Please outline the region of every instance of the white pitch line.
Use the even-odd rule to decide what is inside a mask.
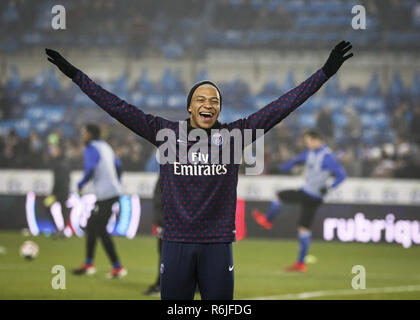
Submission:
[[[319,291],[305,292],[294,294],[290,294],[274,296],[270,296],[251,298],[248,300],[285,300],[292,299],[290,300],[301,299],[306,299],[320,297],[338,295],[354,295],[365,294],[384,293],[407,292],[411,292],[420,291],[420,285],[410,285],[406,286],[388,287],[379,288],[357,289],[359,290],[351,289],[343,289],[331,290]]]

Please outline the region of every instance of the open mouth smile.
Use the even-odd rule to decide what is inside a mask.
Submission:
[[[200,118],[202,121],[206,122],[210,122],[214,116],[214,113],[210,112],[199,112]]]

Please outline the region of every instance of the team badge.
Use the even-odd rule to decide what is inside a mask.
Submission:
[[[160,266],[160,274],[163,274],[164,272],[164,266],[163,262]]]
[[[223,143],[223,137],[220,133],[216,133],[212,135],[211,139],[212,143],[218,146],[221,146]]]

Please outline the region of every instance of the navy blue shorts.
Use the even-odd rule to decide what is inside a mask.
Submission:
[[[193,300],[196,287],[198,286],[202,300],[232,300],[234,288],[234,270],[232,248],[232,243],[186,243],[167,241],[163,241],[160,272],[161,274],[161,300]]]

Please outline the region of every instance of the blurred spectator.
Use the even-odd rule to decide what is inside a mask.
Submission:
[[[68,161],[71,163],[71,167],[78,169],[84,168],[83,167],[83,157],[84,147],[81,142],[77,139],[73,138],[69,138],[69,139],[64,140],[63,147],[64,145],[64,151],[65,157],[70,160]]]
[[[14,168],[25,167],[25,160],[28,160],[25,147],[24,142],[17,134],[15,130],[11,129],[5,139],[5,144],[3,153],[4,157],[5,166]]]
[[[5,95],[3,86],[0,85],[0,119],[8,118],[7,110],[7,106],[8,104],[6,100],[6,93]]]
[[[136,137],[132,134],[128,135],[124,144],[121,144],[120,141],[115,146],[116,154],[120,159],[123,165],[125,171],[139,171],[144,167],[144,163],[142,155],[142,145]],[[118,140],[119,139],[114,139],[114,145]]]
[[[420,103],[413,108],[413,112],[411,120],[409,126],[409,133],[411,140],[420,145]]]
[[[361,121],[359,115],[354,108],[347,108],[344,112],[345,114],[347,119],[346,124],[344,127],[344,135],[348,143],[351,147],[356,147],[359,145],[361,136],[362,136],[362,128]]]
[[[419,145],[412,145],[407,141],[401,140],[397,147],[397,152],[398,156],[397,167],[395,171],[394,178],[410,179],[420,179],[420,150]]]
[[[4,139],[3,134],[1,130],[0,133],[0,168],[2,168],[6,167],[6,164],[4,155],[5,151],[5,137]]]
[[[394,130],[395,130],[396,134],[400,136],[405,137],[409,134],[408,129],[409,131],[409,114],[408,105],[407,103],[404,99],[397,107],[393,113],[392,116],[391,121],[391,125]]]
[[[394,174],[394,171],[397,167],[395,153],[395,147],[391,144],[385,144],[382,149],[381,152],[381,158],[377,164],[374,168],[372,173],[372,177],[379,178],[392,178]]]
[[[38,164],[38,166],[42,167],[44,162],[43,155],[44,150],[43,149],[44,147],[43,142],[39,136],[37,132],[32,130],[29,135],[28,148],[28,152],[27,156],[34,164]]]
[[[6,88],[4,88],[0,83],[0,119],[7,119],[11,117],[12,115],[12,110],[14,105],[13,101],[17,99],[15,98],[14,100],[10,93],[8,95],[8,92]]]
[[[340,163],[345,169],[348,176],[360,176],[360,170],[359,165],[360,167],[359,161],[357,161],[357,153],[355,149],[353,147],[349,146],[344,146],[336,151],[335,153]]]
[[[326,140],[328,145],[332,146],[332,144],[334,137],[334,133],[335,129],[333,119],[331,113],[328,109],[328,108],[323,107],[317,114],[316,121],[316,126],[321,132]]]
[[[367,177],[373,176],[372,175],[372,173],[375,167],[380,161],[382,158],[382,151],[380,147],[378,146],[369,146],[363,143],[361,153],[361,158],[363,163],[362,168],[363,168],[362,172],[362,176]]]

